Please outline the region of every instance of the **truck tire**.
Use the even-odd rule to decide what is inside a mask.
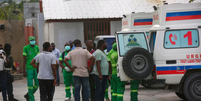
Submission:
[[[152,55],[147,50],[143,48],[133,48],[131,49],[124,55],[122,64],[123,68],[124,71],[126,75],[132,79],[139,80],[147,78],[151,73],[153,71],[154,63]]]
[[[186,97],[188,101],[200,101],[201,99],[201,78],[200,80],[201,76],[201,72],[198,72],[193,74],[188,77],[187,78],[184,83],[184,88],[183,88],[185,96]]]
[[[175,92],[176,95],[180,98],[186,101],[187,100],[184,94],[178,93],[180,92]]]

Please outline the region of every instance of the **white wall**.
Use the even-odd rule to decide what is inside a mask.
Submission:
[[[69,42],[70,40],[74,41],[73,40],[77,39],[81,40],[83,47],[84,45],[84,35],[83,26],[83,22],[55,22],[54,25],[54,35],[55,39],[54,37],[55,41],[54,39],[57,48],[61,50],[59,51],[63,51],[64,49],[64,43]]]
[[[80,39],[82,43],[82,46],[85,47],[84,40],[84,35],[83,22],[53,22],[49,23],[45,23],[44,26],[44,41],[49,41],[50,43],[54,42],[56,44],[56,48],[58,48],[61,52],[61,54],[64,50],[64,45],[65,43],[70,41],[71,40]],[[120,31],[121,29],[121,21],[111,21],[110,25],[111,27],[111,34],[115,34],[116,31]],[[61,67],[60,69],[60,82],[63,83],[63,74],[61,72]]]
[[[121,21],[111,21],[110,24],[111,29],[110,27],[111,31],[111,35],[115,34],[115,32],[120,31],[121,31],[122,25]]]
[[[71,40],[80,39],[82,43],[83,47],[84,45],[84,39],[83,22],[55,22],[54,24],[53,22],[53,27],[55,28],[50,30],[54,31],[54,35],[50,35],[50,36],[54,36],[54,41],[52,40],[50,40],[50,42],[54,42],[56,44],[56,48],[58,48],[62,54],[63,50],[64,52],[64,45],[65,43],[70,41]],[[59,68],[60,78],[60,83],[63,83],[63,74],[62,72],[61,74],[62,70],[63,69]]]

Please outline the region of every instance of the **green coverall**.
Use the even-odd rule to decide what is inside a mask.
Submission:
[[[74,93],[74,89],[73,76],[73,72],[71,71],[69,72],[64,69],[63,70],[63,75],[65,87],[66,97],[67,99],[67,97],[71,98],[71,84],[73,87],[73,95]],[[66,56],[67,56],[68,53],[65,51],[65,54],[63,58],[61,53],[59,60],[60,61],[62,61],[63,63],[64,66],[67,67],[66,65],[63,61],[65,59],[62,59]],[[71,67],[71,60],[68,61],[68,62],[70,65]]]
[[[123,101],[123,99],[125,88],[125,81],[121,81],[117,76],[117,65],[118,57],[118,53],[119,52],[115,51],[117,48],[116,43],[114,43],[113,46],[113,51],[114,49],[113,53],[110,55],[108,55],[108,57],[111,61],[112,69],[112,77],[111,84],[113,85],[111,85],[113,88],[112,97],[112,101]]]
[[[109,98],[108,94],[109,82],[107,80],[107,87],[105,91],[105,99],[108,99]]]
[[[138,80],[133,80],[131,81],[130,94],[131,98],[130,101],[138,101],[138,96],[137,98],[138,94],[139,82]]]
[[[34,97],[34,93],[35,93],[39,86],[39,83],[37,77],[37,70],[30,64],[31,62],[34,58],[39,52],[39,47],[36,45],[35,44],[33,48],[30,44],[25,46],[24,45],[23,52],[23,56],[27,57],[26,58],[26,67],[27,77],[28,93],[29,97],[29,101],[35,101]],[[33,85],[33,81],[34,79],[34,83]]]
[[[105,91],[105,99],[108,99],[109,98],[108,94],[109,82],[107,82],[107,87]],[[108,57],[112,55],[110,54],[112,54],[114,50],[112,48],[109,52],[107,57],[109,58],[107,58],[110,63],[111,59]],[[113,91],[112,87],[111,85],[111,96]]]

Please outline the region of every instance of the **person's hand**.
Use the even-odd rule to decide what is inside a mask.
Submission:
[[[103,79],[102,75],[99,75],[99,79],[102,80]]]
[[[87,72],[91,73],[92,69],[89,67],[84,67],[89,71]]]
[[[25,77],[27,76],[27,72],[25,70],[23,73],[24,78]]]
[[[71,67],[71,71],[73,72],[74,71],[76,67]]]
[[[68,72],[72,71],[67,67],[63,68]]]
[[[57,79],[54,79],[53,85],[54,87],[57,83],[57,81],[56,83]]]

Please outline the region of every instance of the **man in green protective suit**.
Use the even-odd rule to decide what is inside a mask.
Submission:
[[[131,84],[130,89],[130,94],[131,98],[130,101],[138,101],[138,92],[139,84],[139,80],[132,80],[130,86]]]
[[[110,61],[112,66],[112,76],[111,85],[113,89],[112,96],[112,101],[123,101],[123,99],[125,88],[125,81],[121,81],[117,76],[117,66],[118,58],[117,45],[115,42],[112,47],[114,49],[110,51],[112,53],[109,53],[108,57],[108,61]]]
[[[73,87],[73,91],[74,93],[74,88],[73,77],[73,73],[66,65],[63,61],[64,61],[65,56],[67,56],[68,52],[71,50],[70,45],[71,44],[67,43],[63,46],[65,46],[65,51],[60,55],[59,62],[60,65],[63,69],[63,75],[65,87],[66,97],[65,101],[69,101],[71,98],[71,84]],[[71,60],[68,61],[68,62],[70,65],[71,67]]]
[[[23,74],[26,78],[27,77],[28,93],[23,97],[25,97],[27,101],[35,101],[34,96],[34,94],[38,88],[39,84],[37,77],[37,70],[30,64],[31,62],[34,58],[39,52],[39,48],[36,44],[35,46],[35,38],[32,36],[30,36],[29,39],[30,44],[29,44],[25,46],[24,45],[23,52],[23,61],[24,59],[23,66]],[[34,84],[33,82],[34,79]],[[26,66],[26,70],[25,68]]]

